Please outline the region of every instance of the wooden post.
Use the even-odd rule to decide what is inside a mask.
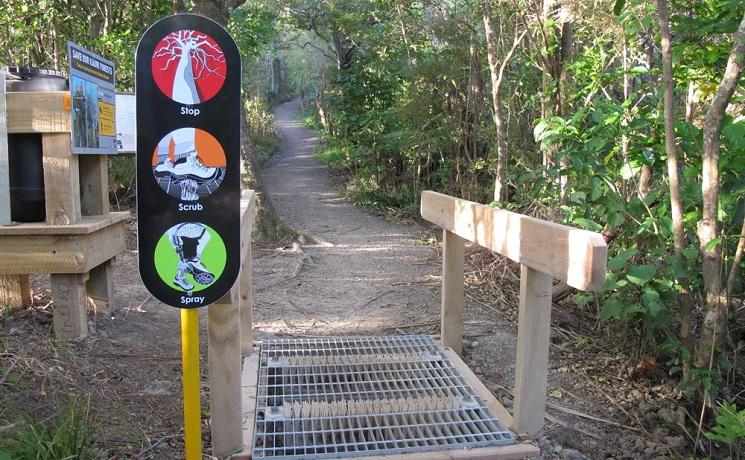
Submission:
[[[80,155],[78,160],[79,164],[80,186],[81,212],[82,216],[104,215],[109,213],[108,178],[108,155]]]
[[[80,189],[78,155],[73,155],[71,151],[71,141],[69,133],[43,133],[42,138],[44,179],[45,191],[46,223],[52,225],[63,225],[76,223],[81,220],[81,212]]]
[[[241,269],[239,276],[240,292],[241,351],[244,354],[250,354],[253,350],[252,296],[252,233],[255,216],[255,193],[249,190],[243,193],[241,204],[242,213],[241,220],[241,248],[242,252]]]
[[[96,313],[103,313],[110,314],[115,311],[115,306],[113,300],[113,258],[104,262],[100,265],[89,271],[89,278],[86,285],[87,294],[90,299]]]
[[[9,306],[12,308],[23,308],[31,303],[31,292],[28,275],[0,275],[0,307]]]
[[[250,354],[253,350],[254,342],[253,344],[252,305],[252,256],[250,235],[249,234],[246,251],[239,277],[240,293],[240,304],[241,342],[241,350],[242,354]]]
[[[242,361],[241,352],[240,279],[230,291],[219,302],[208,307],[208,350],[210,393],[210,410],[213,456],[220,457],[241,451],[243,447],[242,431],[241,382]]]
[[[9,156],[7,136],[7,122],[5,88],[5,76],[4,72],[0,71],[0,225],[5,225],[10,224],[11,220],[10,188],[9,181]]]
[[[86,286],[87,274],[51,274],[51,287],[54,304],[54,330],[56,335],[62,338],[71,339],[81,338],[88,335]]]
[[[513,430],[519,435],[535,439],[542,435],[545,410],[550,331],[550,319],[552,295],[552,277],[521,264],[521,277],[514,397]]]
[[[250,353],[253,346],[251,301],[251,237],[254,215],[254,196],[252,190],[244,193],[241,202],[241,269],[238,279],[229,293],[218,302],[208,307],[208,355],[209,365],[212,443],[214,456],[221,457],[241,452],[244,447],[242,401],[242,353]]]
[[[460,356],[462,352],[464,293],[464,270],[465,240],[456,234],[444,229],[443,234],[442,290],[441,315],[441,339],[444,346],[452,349]]]
[[[4,72],[0,71],[0,225],[7,225],[11,223],[11,213],[9,172],[9,159],[6,104],[5,77]],[[21,308],[31,303],[31,295],[28,275],[1,275],[0,280],[0,306],[9,305],[14,308]]]

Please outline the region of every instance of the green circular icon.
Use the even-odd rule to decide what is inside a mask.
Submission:
[[[219,279],[225,267],[226,261],[226,247],[221,237],[215,230],[208,226],[197,222],[185,222],[173,226],[162,235],[156,246],[154,260],[156,271],[164,283],[176,290],[186,292],[197,292],[207,288]]]

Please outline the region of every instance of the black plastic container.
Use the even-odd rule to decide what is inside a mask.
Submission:
[[[6,72],[6,91],[11,92],[23,92],[60,91],[65,91],[69,89],[67,77],[60,71],[30,67],[8,67],[3,70]]]
[[[42,139],[40,134],[31,133],[8,134],[8,151],[11,212],[11,220],[18,222],[41,222],[45,220],[45,202]],[[62,73],[52,70],[33,68],[25,68],[11,67],[6,70],[6,92],[65,91],[69,88],[67,80]]]

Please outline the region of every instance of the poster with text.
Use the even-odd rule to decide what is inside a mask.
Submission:
[[[115,112],[115,68],[114,63],[71,42],[68,42],[68,58],[69,64],[72,128],[72,152],[78,154],[117,154],[117,140]]]

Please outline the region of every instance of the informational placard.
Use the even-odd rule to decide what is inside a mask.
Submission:
[[[136,123],[135,94],[116,93],[116,131],[117,129],[116,144],[118,153],[134,154],[136,151]]]
[[[171,306],[185,308],[201,307],[217,301],[231,289],[239,273],[240,265],[240,93],[241,67],[238,49],[232,38],[218,23],[197,15],[183,14],[166,18],[154,24],[143,36],[138,46],[136,58],[137,182],[139,267],[142,280],[154,297]]]
[[[115,67],[114,63],[71,42],[67,42],[70,80],[72,131],[72,152],[78,154],[116,154],[115,83]]]

